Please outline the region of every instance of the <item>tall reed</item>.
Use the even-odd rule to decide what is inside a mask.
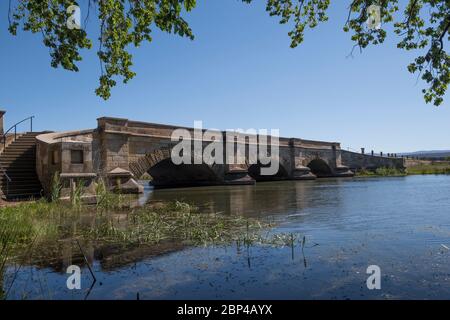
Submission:
[[[61,193],[62,186],[59,172],[55,172],[52,178],[51,186],[50,199],[50,200],[54,202],[59,201]]]
[[[70,196],[71,203],[73,207],[80,208],[82,203],[82,198],[85,185],[85,183],[83,179],[81,179],[72,183],[74,183],[74,185],[71,190],[71,198]]]

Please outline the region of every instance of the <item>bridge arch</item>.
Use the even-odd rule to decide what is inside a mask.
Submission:
[[[290,179],[289,171],[286,168],[282,163],[279,164],[279,168],[277,174],[269,176],[261,175],[261,168],[268,167],[270,166],[268,165],[262,165],[262,164],[258,162],[257,164],[249,165],[248,168],[248,174],[256,181],[273,181],[286,180]]]
[[[328,177],[333,175],[333,171],[332,169],[326,161],[320,158],[318,158],[311,160],[306,166],[310,168],[312,173],[318,177]]]
[[[176,187],[185,186],[208,185],[219,184],[219,179],[215,169],[207,164],[184,164],[176,165],[172,162],[171,155],[171,149],[165,148],[155,150],[139,158],[130,164],[130,170],[136,178],[140,178],[144,173],[148,173],[152,178],[152,184],[156,187],[166,187],[171,186]]]

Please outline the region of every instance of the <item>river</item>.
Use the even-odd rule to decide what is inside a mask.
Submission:
[[[142,299],[450,299],[450,176],[439,175],[383,178],[320,179],[316,181],[291,181],[260,183],[255,186],[210,187],[154,190],[147,186],[145,194],[139,201],[171,201],[175,199],[197,205],[202,212],[219,212],[225,215],[240,215],[248,217],[271,217],[277,226],[269,232],[295,234],[306,240],[303,246],[279,247],[255,245],[243,248],[233,244],[219,246],[191,247],[178,242],[157,250],[133,248],[121,255],[98,257],[93,261],[93,268],[97,281],[91,288],[92,278],[86,266],[82,271],[82,290],[69,291],[66,286],[67,273],[45,263],[21,266],[9,297],[15,299],[136,299],[137,295]],[[369,290],[366,284],[368,266],[378,266],[381,271],[381,290]]]

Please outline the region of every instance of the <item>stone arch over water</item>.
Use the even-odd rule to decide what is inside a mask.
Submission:
[[[269,165],[262,165],[262,164],[258,162],[257,164],[249,165],[248,168],[248,174],[256,181],[272,181],[287,180],[291,178],[289,172],[289,170],[281,163],[279,164],[279,168],[277,174],[269,176],[261,175],[261,168],[265,167],[269,167]]]
[[[130,170],[136,178],[140,178],[144,173],[148,173],[152,178],[152,184],[156,187],[170,187],[209,185],[219,184],[220,180],[214,169],[210,166],[206,164],[182,164],[178,165],[174,164],[171,158],[171,151],[168,147],[163,149],[158,149],[139,158],[130,164]]]
[[[311,160],[307,165],[308,168],[310,168],[312,173],[318,177],[328,177],[333,175],[333,171],[332,169],[325,160],[318,158]]]

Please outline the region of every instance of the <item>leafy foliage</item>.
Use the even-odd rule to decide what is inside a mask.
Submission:
[[[349,0],[348,18],[344,26],[343,31],[352,33],[351,39],[355,42],[355,48],[363,49],[370,45],[382,44],[387,36],[386,28],[392,23],[395,32],[400,38],[397,47],[406,50],[419,50],[419,55],[408,67],[409,72],[418,74],[429,86],[423,90],[425,102],[441,105],[450,80],[450,57],[445,48],[445,43],[449,40],[450,14],[450,0],[403,0],[404,8],[400,8],[399,0]],[[94,10],[98,18],[100,33],[98,54],[101,64],[100,84],[95,93],[106,100],[110,97],[111,88],[115,86],[118,77],[125,83],[136,75],[132,70],[132,57],[129,46],[139,47],[143,41],[152,42],[152,29],[157,28],[162,31],[193,39],[195,35],[182,16],[196,7],[196,0],[86,0],[89,11]],[[68,7],[78,2],[70,0],[8,0],[10,5],[8,14],[11,34],[16,35],[19,27],[26,31],[43,34],[43,44],[50,49],[51,65],[73,71],[78,71],[77,62],[81,60],[81,49],[92,49],[92,43],[85,30],[64,27],[71,14],[66,11]],[[278,17],[281,24],[291,24],[292,28],[289,33],[292,49],[303,42],[306,30],[311,29],[328,20],[327,11],[330,5],[330,0],[267,0],[266,11],[272,16]],[[369,9],[371,5],[379,5],[381,28],[370,28],[367,22],[371,17]],[[246,3],[251,3],[255,0],[240,0]]]

